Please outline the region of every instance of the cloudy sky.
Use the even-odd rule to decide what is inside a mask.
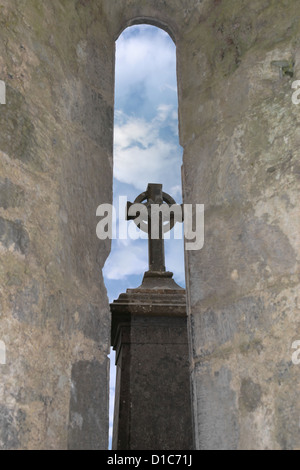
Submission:
[[[174,43],[166,32],[152,26],[144,25],[127,28],[119,38],[116,45],[115,129],[114,136],[114,205],[118,216],[119,196],[126,196],[132,203],[138,195],[146,190],[148,183],[163,183],[163,190],[171,195],[177,203],[181,203],[181,175],[182,151],[178,139],[178,112],[176,65],[176,52]],[[148,269],[148,250],[146,237],[141,231],[138,239],[113,240],[112,250],[104,269],[104,276],[110,302],[118,298],[119,294],[131,287],[138,287],[141,283],[144,272]],[[184,287],[184,258],[183,241],[172,239],[172,234],[169,240],[165,240],[166,268],[174,273],[174,279]],[[112,366],[110,430],[112,433],[112,414],[115,376]],[[129,230],[137,236],[137,231],[133,222],[127,222]]]
[[[117,41],[116,52],[115,132],[114,137],[114,205],[118,213],[119,196],[126,196],[132,203],[141,192],[146,190],[148,183],[162,183],[164,191],[170,194],[177,202],[181,204],[181,177],[182,149],[179,145],[178,136],[178,112],[176,65],[176,52],[174,43],[166,32],[153,26],[144,25],[127,28]],[[104,275],[110,301],[114,300],[129,287],[138,287],[148,266],[148,258],[147,239],[113,240],[112,252],[104,267]],[[174,272],[174,276],[179,284],[184,285],[183,240],[175,240],[171,238],[165,241],[166,259],[167,269]],[[126,222],[130,226],[135,224]]]

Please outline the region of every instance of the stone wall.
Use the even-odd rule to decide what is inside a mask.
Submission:
[[[107,34],[99,2],[70,1],[0,0],[0,79],[5,81],[7,90],[6,105],[0,106],[0,238],[1,259],[0,276],[1,293],[0,316],[0,338],[6,345],[6,365],[0,367],[0,448],[5,449],[54,449],[107,448],[108,380],[108,360],[110,331],[108,302],[101,272],[110,247],[96,239],[96,209],[99,204],[111,201],[112,185],[112,145],[114,40]]]
[[[292,364],[292,342],[300,338],[299,294],[300,222],[299,178],[300,174],[300,108],[292,103],[292,83],[300,74],[300,38],[299,5],[292,1],[233,1],[203,2],[197,6],[182,43],[178,44],[181,142],[184,147],[184,202],[205,203],[205,245],[203,251],[187,253],[187,278],[188,282],[193,393],[196,444],[198,449],[294,449],[300,447],[299,420],[300,415],[299,386],[299,366]],[[292,65],[281,72],[277,66],[282,60]],[[290,76],[294,62],[294,76]]]
[[[299,367],[292,362],[292,342],[300,339],[299,310],[299,184],[300,106],[292,104],[292,82],[300,78],[299,9],[295,0],[108,0],[88,1],[0,0],[0,78],[7,82],[7,105],[0,107],[0,159],[1,321],[1,339],[6,343],[7,365],[0,368],[0,439],[2,448],[60,448],[105,447],[107,426],[107,355],[109,343],[109,312],[101,271],[110,247],[95,238],[95,211],[98,204],[111,200],[114,51],[114,41],[126,26],[136,23],[151,23],[166,29],[177,43],[180,137],[184,151],[183,172],[184,202],[205,204],[205,246],[200,252],[187,252],[186,262],[195,441],[197,449],[299,449]],[[278,66],[283,61],[286,66],[281,72]]]

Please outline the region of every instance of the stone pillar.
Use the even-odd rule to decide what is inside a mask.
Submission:
[[[129,289],[111,304],[112,318],[112,344],[116,354],[117,371],[115,405],[113,445],[113,450],[192,450],[192,427],[190,389],[185,290],[178,286],[172,278],[172,273],[159,273],[147,272],[141,286],[136,289]]]

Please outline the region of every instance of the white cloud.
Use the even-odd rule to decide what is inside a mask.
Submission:
[[[180,170],[182,159],[182,150],[178,143],[178,125],[177,98],[176,94],[177,90],[176,63],[176,50],[175,45],[167,33],[159,28],[147,25],[128,27],[116,42],[116,105],[123,110],[116,111],[115,117],[114,176],[119,182],[129,184],[140,190],[145,190],[149,182],[159,182],[163,184],[165,190],[176,184],[180,184],[181,178]]]
[[[131,146],[135,143],[137,143],[145,147],[149,146],[153,140],[157,137],[157,129],[153,128],[153,124],[151,122],[147,122],[143,119],[135,118],[128,118],[123,114],[118,113],[119,118],[123,122],[115,124],[114,137],[115,149],[121,148],[125,148]]]
[[[139,275],[144,272],[148,269],[147,250],[144,245],[143,247],[139,246],[137,242],[132,243],[125,246],[120,245],[113,250],[108,259],[106,263],[104,268],[103,273],[106,278],[110,280],[120,280],[132,275]]]
[[[177,90],[176,65],[176,56],[174,43],[166,33],[160,29],[149,26],[143,27],[135,27],[135,31],[139,31],[143,33],[131,34],[131,27],[121,35],[116,44],[116,89],[118,93],[125,95],[129,93],[138,83],[142,83],[147,96],[153,95],[154,90],[162,92],[168,87],[171,91]]]
[[[155,119],[156,121],[161,122],[165,122],[170,115],[172,120],[177,120],[177,116],[176,111],[174,115],[174,109],[172,105],[162,104],[158,106],[157,111],[157,115]]]
[[[167,84],[165,85],[165,89],[169,89],[175,93],[176,93],[177,96],[177,86],[174,86]]]
[[[173,181],[180,181],[181,151],[175,140],[165,139],[161,136],[160,130],[163,122],[171,129],[173,120],[172,116],[174,111],[172,106],[161,105],[158,109],[157,115],[152,121],[148,122],[146,120],[134,117],[129,117],[120,112],[116,115],[116,119],[114,141],[114,177],[121,182],[134,185],[138,190],[145,190],[149,182],[158,182],[167,183]]]

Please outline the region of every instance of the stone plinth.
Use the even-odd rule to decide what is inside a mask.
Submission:
[[[172,273],[149,273],[145,274],[142,285],[136,289],[130,289],[111,305],[112,317],[112,344],[116,354],[117,375],[116,388],[113,445],[113,450],[162,450],[175,449],[188,450],[192,448],[192,426],[187,331],[185,290],[178,286],[172,278]]]

